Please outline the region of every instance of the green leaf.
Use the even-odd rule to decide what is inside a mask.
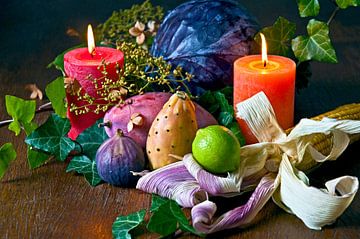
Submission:
[[[345,9],[351,6],[355,7],[360,6],[360,0],[336,0],[336,4],[342,9]]]
[[[255,41],[261,46],[261,38],[259,33],[263,33],[266,39],[269,54],[280,55],[285,56],[289,56],[290,50],[290,42],[294,35],[296,28],[296,24],[289,21],[285,18],[280,16],[272,26],[266,27],[261,30],[255,37]]]
[[[167,236],[175,232],[179,226],[182,231],[186,231],[200,236],[204,236],[199,233],[190,225],[188,220],[179,205],[175,201],[165,198],[159,196],[153,193],[152,198],[151,209],[149,210],[153,213],[151,217],[147,226],[148,230],[162,235],[163,236]]]
[[[219,104],[220,108],[220,113],[218,118],[218,122],[222,125],[226,126],[230,124],[233,120],[234,116],[234,110],[232,106],[229,103],[224,94],[219,91],[215,91],[214,95],[216,99]]]
[[[25,132],[27,136],[31,134],[38,126],[35,122],[32,122],[28,123],[23,123],[23,125]]]
[[[17,137],[20,134],[21,130],[21,126],[19,122],[20,121],[18,121],[14,119],[14,121],[9,124],[8,128],[9,130],[14,132]]]
[[[126,216],[118,216],[114,222],[112,226],[112,232],[113,238],[118,239],[131,239],[130,231],[137,228],[139,226],[144,222],[144,219],[146,212],[145,210],[140,210],[140,211],[130,214]]]
[[[24,100],[15,96],[7,95],[5,96],[6,108],[6,109],[8,113],[13,119],[14,120],[9,126],[9,130],[13,131],[17,135],[20,133],[21,129],[21,124],[26,125],[30,123],[34,117],[35,115],[36,105],[36,101],[34,100]]]
[[[66,94],[64,84],[64,79],[63,77],[59,77],[47,85],[45,91],[47,96],[51,102],[53,108],[56,114],[57,114],[63,118],[67,117],[66,116],[67,109],[66,109],[64,100],[66,96]]]
[[[152,200],[151,205],[150,212],[154,212],[155,211],[162,205],[168,202],[169,200],[169,199],[159,196],[155,194],[152,194]]]
[[[64,55],[68,52],[74,49],[79,48],[84,46],[84,44],[83,44],[73,47],[66,50],[60,54],[49,64],[48,64],[47,68],[49,68],[54,67],[62,72],[65,77],[64,64]]]
[[[220,107],[212,91],[209,90],[205,92],[205,93],[201,95],[198,101],[198,103],[202,106],[208,111],[212,114],[214,114],[219,108]]]
[[[151,217],[147,226],[147,228],[149,231],[157,233],[163,236],[167,236],[173,233],[177,230],[178,221],[177,220],[174,216],[170,208],[170,205],[171,201],[168,201],[160,206],[153,214]]]
[[[17,154],[12,144],[11,143],[7,143],[3,145],[2,145],[0,149],[0,179],[3,177],[11,161],[15,160]]]
[[[297,1],[298,5],[298,8],[300,16],[303,17],[317,16],[319,14],[320,6],[318,0],[299,0]]]
[[[75,171],[78,173],[83,174],[88,182],[91,186],[95,186],[98,185],[101,181],[101,179],[98,173],[95,160],[90,160],[87,156],[83,155],[79,156],[77,156],[73,157],[68,166],[66,170],[66,172]]]
[[[227,86],[225,87],[219,91],[224,94],[225,98],[229,101],[227,102],[233,102],[233,87]]]
[[[94,161],[96,154],[97,150],[100,146],[108,137],[105,131],[104,127],[98,127],[98,124],[102,122],[104,120],[100,119],[94,124],[94,125],[88,128],[84,131],[77,137],[76,141],[81,144],[84,154],[85,154]]]
[[[50,155],[40,151],[32,149],[31,146],[28,146],[27,152],[27,156],[28,162],[30,169],[34,169],[41,166],[49,159]]]
[[[64,161],[70,152],[75,148],[75,143],[66,136],[70,128],[70,123],[68,119],[64,119],[59,116],[55,114],[52,114],[45,123],[38,128],[28,136],[25,140],[26,143],[32,146],[37,149],[44,151],[56,156],[57,159]]]
[[[330,41],[329,34],[329,29],[327,24],[323,22],[315,20],[316,19],[311,19],[308,24],[307,27],[308,36],[299,36],[292,40],[292,48],[295,55],[297,59],[301,62],[310,60],[314,60],[322,62],[333,63],[337,63],[337,59],[335,51]]]
[[[234,121],[235,122],[230,123],[228,126],[228,127],[232,132],[238,140],[241,146],[244,146],[246,143],[245,138],[242,133],[238,123]]]
[[[197,232],[195,228],[189,224],[189,222],[184,213],[180,207],[175,201],[171,201],[170,204],[170,208],[173,215],[177,220],[180,226],[180,228],[182,231],[186,231],[197,235],[200,236],[204,236],[204,234]]]

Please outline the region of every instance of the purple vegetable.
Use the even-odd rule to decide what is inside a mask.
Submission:
[[[185,70],[194,75],[196,77],[189,84],[193,94],[198,94],[203,89],[218,89],[228,85],[232,85],[232,67],[234,60],[242,56],[249,54],[251,44],[254,36],[258,29],[258,25],[253,17],[238,3],[234,1],[224,0],[199,0],[197,1],[189,1],[177,7],[166,16],[158,31],[153,45],[151,49],[151,54],[155,56],[163,56],[165,60],[175,66],[180,65]]]
[[[139,178],[132,175],[131,170],[136,172],[144,170],[145,162],[143,151],[141,147],[129,137],[123,136],[121,131],[119,130],[117,134],[107,140],[101,145],[97,151],[96,156],[96,162],[98,173],[101,179],[113,185],[121,186],[126,187],[134,186]]]
[[[142,95],[136,95],[126,100],[124,104],[115,106],[105,114],[104,121],[105,129],[108,136],[111,137],[116,134],[117,130],[119,129],[123,131],[125,136],[131,137],[136,142],[143,148],[145,148],[147,136],[153,121],[164,105],[167,102],[171,95],[170,93],[154,92],[150,92]],[[195,104],[196,110],[196,116],[199,128],[217,124],[217,122],[212,115],[199,105]],[[132,120],[132,116],[140,117],[142,122],[137,124],[134,121],[133,127],[129,133],[128,128],[128,123]]]

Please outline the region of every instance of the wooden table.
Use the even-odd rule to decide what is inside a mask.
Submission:
[[[123,189],[104,184],[92,189],[81,176],[65,173],[66,165],[55,161],[33,171],[29,171],[26,159],[26,147],[23,141],[25,136],[16,137],[5,128],[0,128],[0,145],[12,141],[16,148],[18,156],[0,183],[0,238],[111,238],[111,226],[117,215],[130,213],[150,206],[150,195],[133,189]],[[4,94],[11,94],[26,98],[29,94],[23,90],[25,83],[36,82],[42,88],[55,77],[57,72],[43,68],[56,54],[79,41],[62,36],[68,24],[64,19],[71,18],[71,14],[63,11],[62,2],[49,4],[35,2],[31,5],[17,1],[3,5],[7,11],[0,18],[1,22],[5,21],[5,32],[1,32],[0,44],[8,55],[0,60],[0,120],[7,119],[4,103]],[[344,103],[360,102],[360,34],[359,8],[341,12],[337,19],[332,23],[331,32],[340,63],[336,65],[313,64],[313,75],[308,88],[301,90],[296,97],[296,118],[309,117],[329,110]],[[272,202],[268,203],[258,218],[256,224],[246,229],[228,231],[216,234],[208,238],[360,238],[360,197],[358,193],[350,206],[334,225],[325,227],[322,231],[314,231],[307,228],[299,219],[277,208]],[[45,37],[42,45],[35,45],[34,49],[21,45],[19,49],[26,49],[30,52],[20,52],[11,48],[12,40],[20,42],[18,38],[22,33],[19,27],[27,25],[16,14],[20,7],[27,7],[30,24],[38,21],[36,13],[43,12],[42,14],[49,17],[49,24],[56,23],[61,30],[56,29],[58,35],[47,36],[48,32],[41,28],[32,30]],[[335,162],[327,163],[310,175],[311,183],[321,186],[324,181],[343,175],[360,176],[359,150],[360,141],[349,147],[342,157]],[[246,4],[256,14],[263,25],[270,25],[280,14],[293,20],[296,15],[296,6],[293,2],[277,0],[271,3],[267,1]],[[117,5],[104,6],[112,1],[101,1],[104,5],[96,5],[98,1],[90,1],[94,4],[74,5],[73,12],[85,8],[82,12],[83,16],[75,19],[73,24],[84,27],[89,18],[99,22],[105,20],[112,10],[131,4]],[[324,15],[319,16],[324,19],[330,14],[331,5],[325,5],[323,7]],[[92,13],[91,9],[103,6],[102,11]],[[37,117],[38,122],[45,120],[46,114]],[[176,1],[168,5],[172,7],[182,1]],[[143,238],[156,238],[156,235],[147,235]],[[193,238],[185,234],[182,238]],[[36,44],[36,37],[31,41]],[[45,8],[34,9],[39,6]],[[15,25],[11,28],[11,21]],[[19,31],[12,31],[15,27]],[[38,35],[33,33],[33,37]]]

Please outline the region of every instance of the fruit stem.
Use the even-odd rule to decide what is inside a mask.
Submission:
[[[111,124],[112,125],[110,121],[106,121],[108,122],[99,123],[98,125],[99,129],[101,127],[106,127],[111,128]]]
[[[181,91],[177,91],[176,94],[180,99],[185,100],[186,100],[186,96],[187,96],[185,92]]]
[[[117,136],[122,137],[124,136],[124,134],[122,130],[121,129],[117,129]]]

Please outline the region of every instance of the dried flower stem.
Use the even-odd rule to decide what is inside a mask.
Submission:
[[[328,27],[332,21],[336,16],[338,12],[338,11],[341,9],[337,6],[332,13],[328,21],[327,22]]]

